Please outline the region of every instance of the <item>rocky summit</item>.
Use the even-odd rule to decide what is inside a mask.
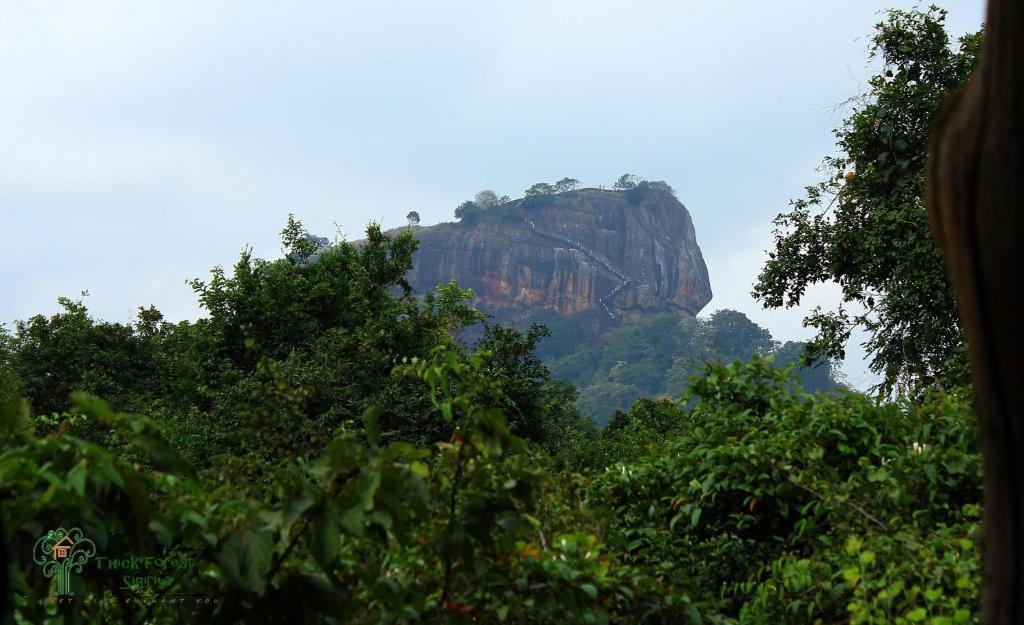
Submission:
[[[475,305],[503,322],[514,323],[544,315],[582,315],[605,323],[668,312],[683,316],[695,316],[712,298],[709,279],[690,215],[668,186],[662,183],[636,190],[616,191],[591,188],[524,198],[492,207],[459,222],[414,228],[419,244],[408,279],[418,293],[425,293],[439,284],[453,280],[475,292]]]

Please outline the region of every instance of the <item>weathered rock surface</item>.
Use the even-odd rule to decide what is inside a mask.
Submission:
[[[608,320],[630,319],[670,311],[681,316],[695,316],[712,298],[707,270],[695,237],[694,225],[686,208],[666,189],[652,189],[642,194],[592,189],[584,189],[546,197],[518,200],[485,211],[476,223],[447,223],[414,229],[419,243],[409,281],[418,293],[425,293],[441,283],[457,280],[461,287],[474,289],[476,306],[505,322],[522,321],[547,310],[561,315],[594,313]]]

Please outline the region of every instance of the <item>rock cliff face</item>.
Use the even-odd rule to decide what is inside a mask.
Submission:
[[[642,193],[588,189],[518,200],[484,211],[475,223],[448,223],[414,229],[419,245],[408,280],[419,294],[454,279],[464,288],[472,288],[476,296],[475,306],[504,322],[515,323],[548,311],[562,315],[582,314],[611,322],[670,311],[682,316],[694,316],[712,299],[707,271],[688,210],[665,188],[653,188]]]

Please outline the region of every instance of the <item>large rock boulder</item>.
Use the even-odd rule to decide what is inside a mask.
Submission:
[[[548,311],[564,316],[590,312],[610,320],[630,319],[670,311],[681,316],[695,316],[712,298],[708,275],[689,213],[666,185],[656,184],[631,192],[586,189],[518,200],[484,211],[471,223],[462,222],[415,228],[415,236],[420,242],[408,280],[420,294],[454,279],[464,288],[473,288],[476,306],[505,322],[515,323]]]

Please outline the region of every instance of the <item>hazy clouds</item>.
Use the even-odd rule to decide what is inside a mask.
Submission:
[[[262,256],[278,256],[278,233],[292,211],[318,234],[357,237],[370,219],[397,226],[411,208],[420,212],[424,224],[450,219],[455,205],[485,186],[514,197],[533,182],[572,176],[589,185],[607,184],[626,171],[670,182],[692,213],[716,295],[710,306],[741,309],[782,339],[803,338],[799,311],[764,313],[748,296],[775,215],[816,178],[815,166],[832,148],[831,128],[842,119],[831,108],[859,91],[867,75],[866,40],[882,8],[912,3],[875,1],[695,2],[364,2],[360,3],[154,2],[0,0],[0,222],[2,226],[0,323],[56,309],[55,297],[90,290],[87,304],[99,317],[125,322],[138,305],[154,304],[174,320],[199,315],[185,278],[203,276],[213,264],[231,264],[247,242]],[[958,0],[949,18],[955,33],[979,28],[983,0]],[[835,293],[823,287],[812,298],[827,304]],[[856,382],[861,364],[849,363]]]

